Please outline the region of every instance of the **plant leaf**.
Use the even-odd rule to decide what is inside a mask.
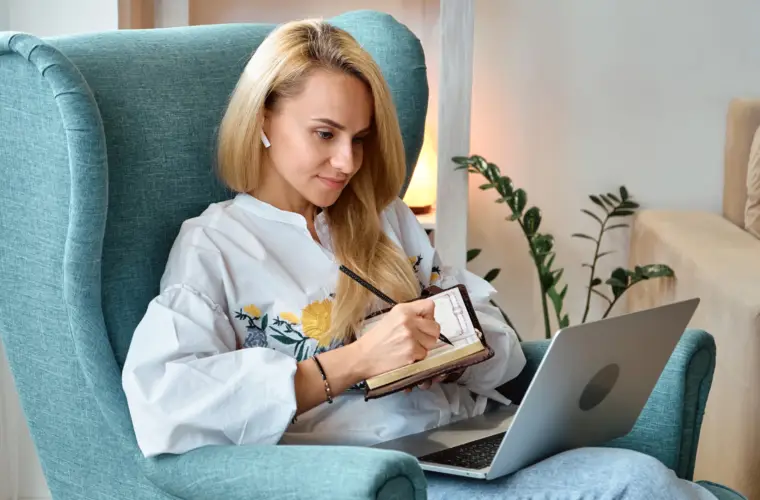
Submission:
[[[528,237],[532,237],[538,230],[542,219],[540,210],[534,206],[526,211],[523,217],[523,223]]]
[[[591,281],[590,285],[592,288],[601,284],[602,282],[602,280],[600,278],[596,277]]]
[[[505,197],[511,197],[514,192],[514,187],[512,182],[510,178],[505,176],[501,176],[498,181],[498,185],[500,194]]]
[[[481,249],[471,249],[467,252],[467,256],[466,261],[469,262],[476,258],[481,252]]]
[[[283,344],[288,345],[296,344],[300,340],[296,340],[279,334],[272,334],[271,337],[277,340]]]
[[[611,276],[605,283],[609,285],[613,293],[614,298],[616,299],[624,293],[628,286],[629,282],[629,273],[624,269],[618,266],[611,274]]]
[[[595,195],[589,195],[590,200],[594,203],[602,208],[605,212],[605,213],[609,213],[609,212],[605,205],[599,197]]]
[[[599,224],[603,224],[603,223],[602,219],[595,214],[589,210],[585,209],[581,209],[582,212],[588,215],[596,220]]]
[[[605,194],[600,194],[599,197],[603,202],[611,208],[615,209],[616,204],[611,201]]]
[[[494,184],[490,183],[486,183],[487,184],[480,185],[478,189],[485,190],[495,187]]]
[[[633,210],[629,210],[617,209],[619,210],[615,210],[609,214],[611,218],[612,217],[616,217],[629,216],[634,214],[635,213]]]
[[[547,234],[536,234],[531,241],[535,250],[536,254],[542,254],[547,253],[551,251],[553,247],[554,240],[552,236]]]
[[[545,266],[545,261],[548,254],[549,253],[537,253],[536,256],[536,266],[541,270],[540,272],[544,273],[549,271],[549,266]]]
[[[613,229],[620,228],[626,228],[630,227],[629,224],[624,223],[622,224],[617,224],[609,226],[604,229],[605,232]]]
[[[623,209],[636,209],[640,207],[641,206],[637,203],[630,200],[626,200],[626,201],[621,202],[618,207],[618,208]]]
[[[527,202],[527,195],[525,191],[521,188],[514,191],[513,196],[509,203],[514,212],[522,214]]]
[[[465,156],[455,156],[450,159],[455,163],[456,163],[460,165],[468,165],[469,163],[469,158]]]
[[[587,263],[582,263],[582,267],[587,267],[591,269],[592,267],[592,265]]]
[[[568,315],[566,314],[560,319],[559,323],[559,327],[561,328],[565,328],[569,326],[570,320]]]
[[[546,264],[546,268],[550,270],[554,262],[556,255],[552,254],[549,259],[547,263]]]
[[[605,283],[612,286],[619,287],[625,287],[626,285],[624,282],[618,279],[614,278],[608,278]]]
[[[607,193],[607,197],[614,201],[616,203],[620,203],[620,200],[615,194],[611,193]]]
[[[629,194],[625,186],[620,186],[619,190],[620,192],[620,196],[622,200],[623,201],[624,201],[628,200],[629,196]]]
[[[262,319],[261,322],[261,329],[265,331],[267,329],[268,321],[268,314],[265,314]]]
[[[486,167],[488,172],[489,180],[497,181],[499,179],[500,175],[500,171],[497,165],[489,162]]]
[[[491,282],[498,276],[500,272],[500,268],[495,268],[488,271],[488,273],[484,276],[484,280],[490,283]]]
[[[519,220],[518,219],[520,218],[520,214],[516,213],[513,213],[513,214],[505,218],[508,220],[513,221]]]
[[[651,264],[649,265],[642,266],[641,270],[641,274],[647,278],[669,277],[673,277],[675,274],[673,270],[669,266],[662,264]]]
[[[564,298],[566,295],[568,289],[568,285],[566,283],[565,285],[561,291],[560,293],[560,297]]]
[[[598,260],[607,255],[615,253],[614,249],[610,251],[601,252],[597,257],[597,261]]]
[[[563,302],[563,296],[556,292],[555,288],[549,288],[547,291],[547,295],[551,301],[553,306],[554,310],[558,312],[562,310]]]
[[[559,269],[552,272],[553,274],[553,281],[552,286],[554,286],[558,283],[562,276],[563,275],[564,269]]]
[[[591,293],[593,293],[602,298],[609,304],[613,303],[612,302],[606,295],[599,291],[595,289],[591,289]]]
[[[612,271],[611,276],[613,278],[615,278],[625,283],[627,283],[629,275],[633,273],[621,267],[619,267]]]
[[[598,241],[594,238],[590,236],[580,233],[575,233],[570,236],[590,240],[596,242]]]

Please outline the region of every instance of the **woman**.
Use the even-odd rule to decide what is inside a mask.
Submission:
[[[370,445],[483,413],[488,399],[500,399],[494,389],[516,376],[526,363],[515,336],[488,301],[494,288],[469,272],[444,269],[411,211],[397,198],[405,177],[403,146],[389,91],[377,65],[350,35],[319,20],[283,24],[262,43],[244,70],[219,129],[219,177],[238,194],[233,200],[211,205],[203,214],[182,224],[156,296],[136,330],[123,371],[123,381],[139,446],[144,454],[181,453],[205,445],[299,443]],[[417,300],[423,287],[466,284],[495,357],[447,379],[428,381],[415,390],[366,402],[356,386],[369,377],[424,358],[440,335],[432,300]],[[639,468],[644,481],[657,481],[673,491],[685,488],[657,461],[632,452],[583,450],[575,459],[608,463],[613,456],[615,465],[596,469],[603,474]],[[548,491],[539,487],[548,477],[582,475],[576,465],[548,466],[544,462],[522,472],[500,485],[500,493],[527,491],[540,496]],[[342,264],[402,304],[357,340],[352,335],[369,313],[386,306],[337,268]],[[454,485],[431,481],[431,494],[451,492]],[[583,490],[596,494],[605,484],[580,479]],[[628,498],[642,498],[628,480],[619,478]]]

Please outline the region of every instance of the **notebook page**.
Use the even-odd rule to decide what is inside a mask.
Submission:
[[[441,325],[441,333],[447,337],[454,345],[452,346],[440,340],[428,354],[427,359],[439,356],[456,349],[462,348],[480,341],[462,298],[461,292],[457,287],[431,297],[435,304],[434,316],[436,321]],[[381,315],[366,320],[357,337],[360,337],[385,316]]]

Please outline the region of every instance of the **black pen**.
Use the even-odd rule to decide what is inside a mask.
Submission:
[[[454,346],[454,344],[442,333],[440,333],[439,336],[440,339],[446,343],[452,346]]]
[[[382,300],[392,306],[397,305],[397,302],[392,299],[352,271],[343,265],[341,265],[339,269],[344,273]],[[452,346],[455,345],[442,333],[439,334],[439,339]]]

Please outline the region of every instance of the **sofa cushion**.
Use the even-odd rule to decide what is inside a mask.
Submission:
[[[755,133],[750,152],[746,181],[747,185],[747,198],[745,210],[745,228],[756,237],[760,238],[760,127]]]

